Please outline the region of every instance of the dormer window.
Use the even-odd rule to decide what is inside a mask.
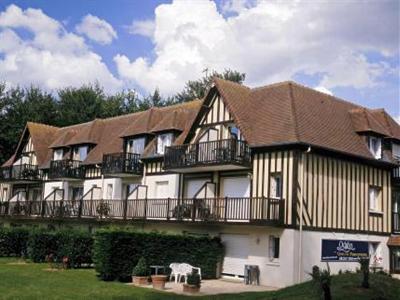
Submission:
[[[157,140],[157,154],[164,154],[165,148],[166,147],[171,146],[173,141],[173,134],[171,133],[166,133],[158,135]]]
[[[55,149],[53,153],[53,160],[55,161],[62,160],[64,155],[63,151],[64,153],[63,149]]]
[[[394,159],[399,160],[400,160],[400,144],[393,143],[392,146],[392,155]]]
[[[88,152],[88,146],[78,146],[80,147],[75,147],[73,150],[73,155],[72,159],[75,160],[79,161],[83,161],[87,158]]]
[[[126,144],[126,152],[129,153],[142,154],[144,150],[145,146],[145,138],[143,137],[141,138],[137,138],[128,140]]]
[[[368,140],[368,145],[369,149],[373,156],[377,159],[381,159],[382,157],[382,143],[380,138],[376,137],[372,137],[370,136]]]

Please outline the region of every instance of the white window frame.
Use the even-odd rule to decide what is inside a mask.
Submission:
[[[380,187],[374,186],[369,186],[368,194],[369,200],[369,212],[374,213],[382,213],[382,190]]]
[[[282,181],[283,181],[281,172],[275,172],[277,173],[272,173],[270,177],[271,183],[270,198],[279,199],[281,199],[283,195],[282,196],[283,190],[283,185]],[[277,180],[279,177],[279,182],[277,182]],[[275,194],[272,193],[276,192],[275,193]]]
[[[73,148],[73,160],[82,161],[83,161],[87,158],[89,151],[89,147],[87,146],[81,146]],[[82,150],[85,149],[86,149],[85,157],[82,157]]]
[[[64,153],[63,149],[55,149],[53,152],[53,159],[54,161],[58,161],[63,159]]]
[[[400,144],[394,143],[392,143],[392,157],[395,159],[400,160]]]
[[[375,159],[381,159],[382,157],[382,139],[377,137],[371,136],[368,139],[368,146],[370,151],[373,155]]]
[[[280,238],[279,236],[271,235],[269,237],[268,243],[269,251],[268,256],[271,262],[272,261],[279,261],[280,253]],[[276,243],[278,243],[278,251],[276,251]]]
[[[145,137],[141,137],[139,138],[129,139],[126,144],[126,151],[127,153],[142,154],[144,150],[145,146]]]
[[[163,134],[159,134],[157,137],[157,154],[164,154],[165,152],[165,147],[171,146],[173,141],[173,133],[165,133]]]

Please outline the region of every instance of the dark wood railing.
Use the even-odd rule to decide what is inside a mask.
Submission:
[[[50,200],[36,201],[27,201],[3,202],[0,211],[1,215],[16,216],[50,217],[63,218],[88,218],[111,219],[128,219],[176,221],[207,222],[228,222],[261,223],[266,222],[280,225],[283,221],[284,207],[284,200],[280,199],[260,198],[226,198],[184,199],[169,198],[165,199],[151,199],[99,200],[95,199],[67,200],[59,200],[55,198]]]
[[[140,160],[140,154],[130,153],[113,153],[111,154],[107,154],[103,156],[102,170],[103,174],[118,174],[122,173],[140,175],[143,171],[143,166]]]
[[[9,181],[16,180],[39,180],[41,179],[40,172],[37,165],[29,164],[19,164],[21,165],[16,165],[5,167],[0,168],[0,179]]]
[[[250,166],[251,161],[250,150],[246,142],[234,139],[224,139],[226,140],[221,140],[206,142],[202,142],[194,144],[188,144],[166,147],[164,158],[164,164],[166,169],[183,168],[188,167],[209,165],[228,164],[232,164]]]
[[[71,178],[80,179],[84,177],[84,168],[81,164],[81,161],[67,159],[65,160],[53,160],[50,162],[49,177],[50,179]]]

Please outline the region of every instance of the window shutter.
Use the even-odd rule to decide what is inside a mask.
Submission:
[[[376,209],[376,205],[375,192],[374,188],[370,188],[369,191],[369,202],[370,210],[374,210]]]

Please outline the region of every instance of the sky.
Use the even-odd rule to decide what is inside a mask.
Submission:
[[[383,108],[400,122],[400,66],[399,61],[400,1],[376,0],[359,1],[355,0],[344,1],[300,0],[292,1],[222,0],[218,1],[194,0],[183,1],[84,0],[52,1],[46,0],[0,0],[0,81],[4,81],[9,86],[24,86],[35,85],[54,92],[59,88],[97,82],[110,94],[126,89],[134,89],[144,96],[158,88],[163,95],[171,95],[181,90],[187,80],[194,80],[203,76],[206,69],[221,71],[228,68],[246,73],[245,84],[251,87],[261,86],[281,81],[292,80],[338,97],[372,108]]]

